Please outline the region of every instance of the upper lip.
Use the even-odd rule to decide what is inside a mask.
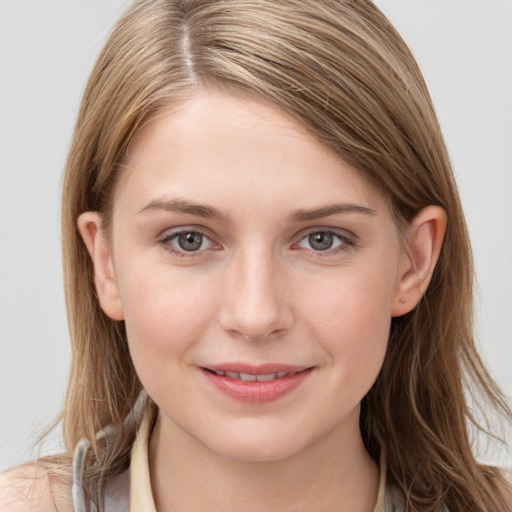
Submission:
[[[221,371],[225,371],[257,375],[267,375],[277,373],[297,373],[311,367],[276,363],[269,363],[256,365],[239,362],[227,362],[213,365],[203,366],[203,368],[214,372]]]

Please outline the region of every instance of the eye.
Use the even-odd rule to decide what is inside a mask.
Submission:
[[[177,234],[174,238],[175,242],[179,247],[181,249],[188,252],[200,250],[207,239],[201,233],[195,232],[186,232]]]
[[[325,230],[320,230],[309,233],[308,235],[301,239],[297,246],[298,247],[312,250],[316,252],[324,252],[331,251],[353,245],[351,241],[346,237],[333,231]]]
[[[207,236],[200,232],[191,230],[186,230],[184,231],[176,232],[167,236],[162,240],[162,244],[173,253],[185,256],[185,253],[195,253],[213,248],[214,244]]]

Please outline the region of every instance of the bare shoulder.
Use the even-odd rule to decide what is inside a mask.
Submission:
[[[21,467],[12,469],[4,473],[0,473],[0,510],[3,512],[58,512],[52,494],[49,477],[43,469],[33,464],[29,464]]]

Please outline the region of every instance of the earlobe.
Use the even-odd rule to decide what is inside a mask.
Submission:
[[[447,224],[447,218],[445,210],[438,206],[427,206],[413,219],[407,234],[407,249],[403,267],[400,271],[400,280],[396,289],[392,311],[392,316],[401,316],[411,311],[420,301],[430,282],[441,251]]]
[[[81,236],[88,251],[93,265],[95,285],[100,305],[104,312],[111,318],[119,321],[124,319],[124,316],[113,267],[111,252],[102,230],[102,215],[98,212],[84,212],[78,217],[77,226]]]

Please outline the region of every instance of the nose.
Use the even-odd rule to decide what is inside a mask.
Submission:
[[[293,314],[291,306],[286,297],[286,287],[285,276],[271,253],[249,251],[249,254],[243,254],[234,258],[227,273],[220,315],[220,323],[222,328],[234,336],[252,341],[256,341],[283,336],[290,328],[293,321]]]

